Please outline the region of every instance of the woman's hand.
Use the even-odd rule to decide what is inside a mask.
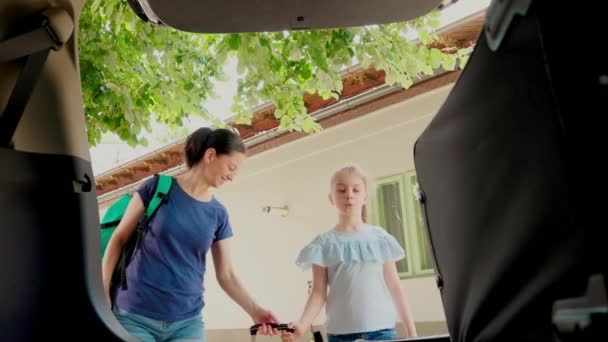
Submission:
[[[105,290],[104,288],[104,292],[106,300],[106,301],[109,307],[112,308],[112,304],[111,299],[109,292],[109,290]]]
[[[263,335],[278,335],[279,331],[270,327],[267,323],[274,323],[278,325],[279,321],[272,311],[263,308],[256,305],[256,309],[252,312],[251,316],[255,324],[262,324],[258,329],[258,334]]]
[[[255,323],[261,325],[258,329],[258,333],[262,335],[278,335],[278,330],[265,325],[268,323],[274,323],[278,325],[279,321],[271,311],[261,307],[257,304],[245,289],[236,274],[233,268],[229,248],[229,243],[230,239],[223,239],[212,244],[211,251],[214,263],[217,281],[226,294],[247,312]]]

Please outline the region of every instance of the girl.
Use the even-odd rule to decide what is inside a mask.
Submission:
[[[278,322],[273,313],[257,304],[244,289],[232,266],[229,249],[229,243],[232,231],[226,209],[211,193],[212,188],[218,188],[235,177],[238,167],[245,158],[245,146],[237,135],[226,129],[199,128],[186,139],[185,150],[187,171],[175,178],[167,200],[159,209],[151,221],[148,232],[144,236],[143,242],[135,251],[126,272],[128,288],[123,290],[120,286],[114,295],[114,314],[128,332],[145,342],[152,341],[205,341],[204,328],[201,312],[204,305],[203,294],[207,252],[211,250],[217,280],[222,289],[258,323]],[[134,195],[121,221],[108,244],[102,267],[104,288],[107,301],[111,305],[109,289],[111,277],[124,244],[134,232],[138,220],[153,195],[153,179],[145,182]],[[260,333],[273,335],[279,332],[264,325],[260,329]]]
[[[408,338],[416,336],[416,329],[405,298],[400,287],[400,282],[395,262],[405,257],[404,251],[393,237],[382,228],[365,223],[365,207],[368,197],[368,182],[363,172],[356,165],[348,165],[335,172],[330,182],[331,190],[329,197],[330,202],[337,209],[338,222],[333,229],[319,235],[299,253],[296,264],[305,269],[312,267],[313,287],[302,315],[298,321],[289,323],[296,333],[281,333],[284,342],[297,340],[311,324],[325,303],[326,305],[326,331],[330,342],[344,342],[358,339],[381,340],[396,338],[395,325],[397,310],[406,326]]]

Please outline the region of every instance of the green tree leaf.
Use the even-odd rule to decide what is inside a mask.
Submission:
[[[316,132],[322,128],[308,113],[302,99],[303,92],[316,93],[324,99],[334,98],[338,100],[342,90],[341,71],[358,63],[364,67],[373,66],[386,72],[386,84],[399,84],[406,88],[423,75],[432,73],[440,67],[450,70],[465,63],[471,50],[463,49],[450,54],[437,49],[427,49],[407,36],[412,34],[425,45],[437,38],[435,31],[439,24],[437,11],[410,21],[386,25],[304,31],[230,34],[199,34],[177,31],[171,28],[151,26],[139,19],[123,0],[93,0],[85,2],[80,21],[79,44],[81,79],[88,138],[91,145],[97,144],[103,136],[112,133],[131,145],[144,145],[148,142],[142,138],[144,131],[150,132],[153,121],[176,130],[183,126],[185,116],[194,115],[218,125],[224,125],[223,121],[208,112],[204,105],[207,100],[215,97],[214,85],[225,78],[224,69],[232,57],[237,59],[237,92],[231,108],[236,123],[251,124],[252,108],[267,101],[276,107],[275,116],[281,120],[280,129]]]

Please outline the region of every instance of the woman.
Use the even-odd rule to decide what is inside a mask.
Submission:
[[[144,341],[205,341],[204,328],[201,312],[204,306],[203,296],[204,292],[203,281],[206,268],[207,251],[211,250],[217,280],[222,289],[249,314],[255,323],[279,322],[272,312],[258,305],[248,293],[235,273],[230,259],[229,244],[232,231],[226,209],[212,194],[212,188],[218,188],[234,178],[239,167],[245,158],[245,146],[237,135],[226,129],[200,128],[188,137],[185,146],[185,155],[187,171],[175,178],[166,202],[160,206],[152,220],[140,246],[135,251],[126,272],[128,289],[118,288],[110,299],[110,281],[122,248],[131,235],[135,233],[136,224],[154,192],[153,179],[146,181],[135,193],[121,221],[108,244],[102,267],[105,294],[109,304],[114,303],[113,310],[118,320],[128,332]],[[259,333],[275,335],[277,331],[263,324]]]

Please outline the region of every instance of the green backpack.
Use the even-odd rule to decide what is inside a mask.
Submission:
[[[142,216],[137,223],[136,233],[131,236],[123,248],[111,280],[110,289],[112,294],[119,283],[123,289],[127,289],[126,278],[126,269],[136,248],[142,240],[151,219],[160,205],[166,201],[173,179],[170,175],[155,174],[155,191],[151,199]],[[132,194],[125,194],[117,201],[109,207],[102,219],[101,224],[101,256],[103,261],[108,242],[121,220],[132,197]]]

